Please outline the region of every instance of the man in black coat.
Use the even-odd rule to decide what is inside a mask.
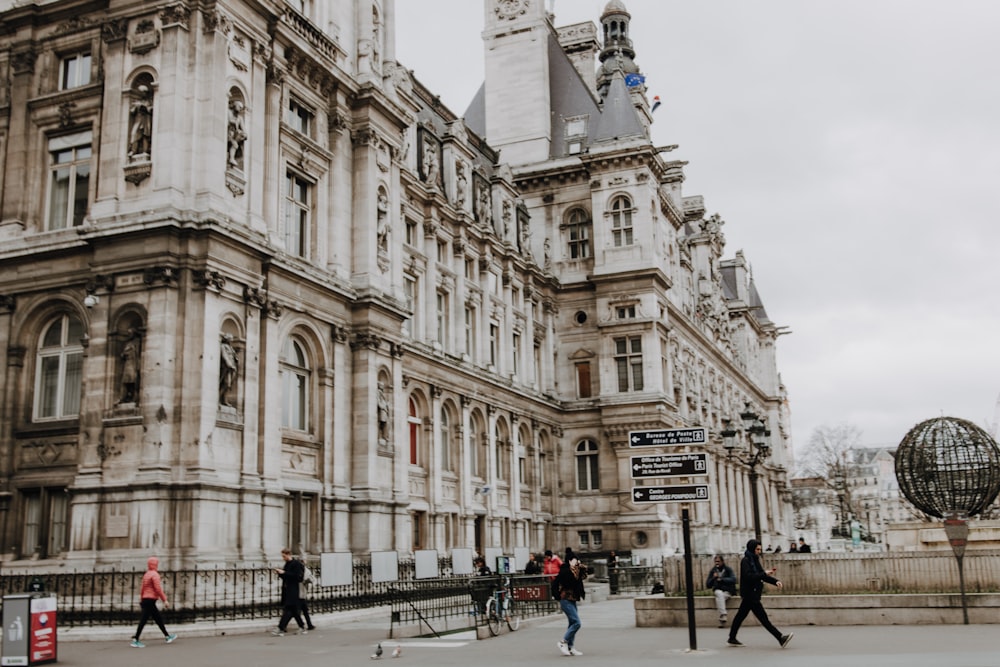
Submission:
[[[764,583],[768,583],[781,589],[783,585],[781,581],[773,577],[775,569],[765,571],[760,559],[761,546],[754,538],[748,541],[746,551],[741,562],[740,590],[741,602],[739,609],[730,629],[728,644],[732,646],[744,646],[736,637],[743,620],[752,612],[763,627],[771,633],[780,644],[782,648],[786,647],[792,638],[792,633],[782,634],[769,620],[761,602]]]
[[[307,632],[300,615],[300,598],[299,585],[304,579],[304,566],[302,562],[293,558],[290,549],[284,548],[281,552],[282,558],[285,562],[284,569],[276,568],[275,571],[282,580],[281,600],[283,612],[277,628],[271,632],[276,636],[283,636],[290,620],[294,618],[299,626],[299,635]]]

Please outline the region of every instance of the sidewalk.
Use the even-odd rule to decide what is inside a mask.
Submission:
[[[565,661],[555,646],[567,624],[561,615],[526,620],[515,634],[505,630],[498,637],[476,641],[470,634],[433,639],[388,640],[389,613],[349,620],[332,614],[313,617],[318,629],[303,636],[274,637],[267,633],[273,622],[231,624],[222,636],[209,636],[196,626],[168,627],[180,637],[169,646],[163,642],[155,625],[144,630],[145,649],[131,649],[127,642],[133,628],[90,630],[85,642],[61,637],[58,662],[76,667],[125,666],[164,667],[214,665],[246,667],[269,667],[285,662],[300,667],[356,666],[370,663],[376,645],[381,642],[384,660],[393,660],[391,667],[448,667],[497,667]],[[995,626],[792,626],[782,629],[796,634],[788,649],[783,649],[751,619],[739,632],[745,648],[726,647],[727,630],[698,628],[697,637],[698,651],[690,652],[688,628],[635,628],[632,599],[617,599],[580,606],[583,626],[575,644],[585,655],[570,659],[593,665],[625,664],[629,667],[663,667],[664,662],[711,667],[784,667],[841,667],[849,665],[888,667],[998,667],[1000,652],[995,637]],[[389,656],[398,644],[402,653],[398,663]]]

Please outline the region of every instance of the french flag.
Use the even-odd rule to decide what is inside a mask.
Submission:
[[[651,108],[651,112],[655,112],[657,108],[661,105],[661,101],[659,96],[658,95],[653,97],[653,104]]]

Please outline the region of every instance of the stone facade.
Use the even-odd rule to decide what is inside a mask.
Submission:
[[[703,425],[710,433],[710,501],[692,506],[697,548],[730,548],[752,535],[747,470],[723,455],[718,430],[747,404],[764,416],[772,431],[772,455],[760,470],[763,528],[778,543],[790,537],[788,413],[773,351],[781,329],[767,318],[741,255],[723,260],[722,220],[681,190],[683,164],[649,142],[646,97],[603,60],[601,89],[629,100],[627,118],[614,115],[591,81],[574,101],[523,84],[546,79],[542,68],[583,68],[577,46],[570,61],[539,1],[487,1],[489,57],[483,109],[493,134],[449,111],[395,59],[393,0],[324,3],[65,2],[9,6],[0,18],[0,363],[0,552],[5,560],[102,564],[159,554],[166,567],[263,560],[286,544],[307,553],[470,548],[624,550],[650,556],[674,552],[681,544],[678,506],[632,504],[628,431]],[[549,125],[555,104],[577,109],[566,128]],[[628,14],[613,1],[616,27]]]

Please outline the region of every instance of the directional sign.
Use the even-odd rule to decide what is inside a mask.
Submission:
[[[681,453],[675,454],[636,456],[631,456],[631,475],[633,479],[656,477],[670,477],[704,475],[708,474],[707,468],[708,458],[706,453]]]
[[[691,444],[703,444],[707,442],[705,428],[688,428],[686,429],[669,429],[649,431],[629,431],[629,447],[667,446]]]
[[[705,502],[709,500],[709,488],[707,484],[696,484],[692,485],[680,485],[632,487],[632,502],[637,503],[697,502]]]

